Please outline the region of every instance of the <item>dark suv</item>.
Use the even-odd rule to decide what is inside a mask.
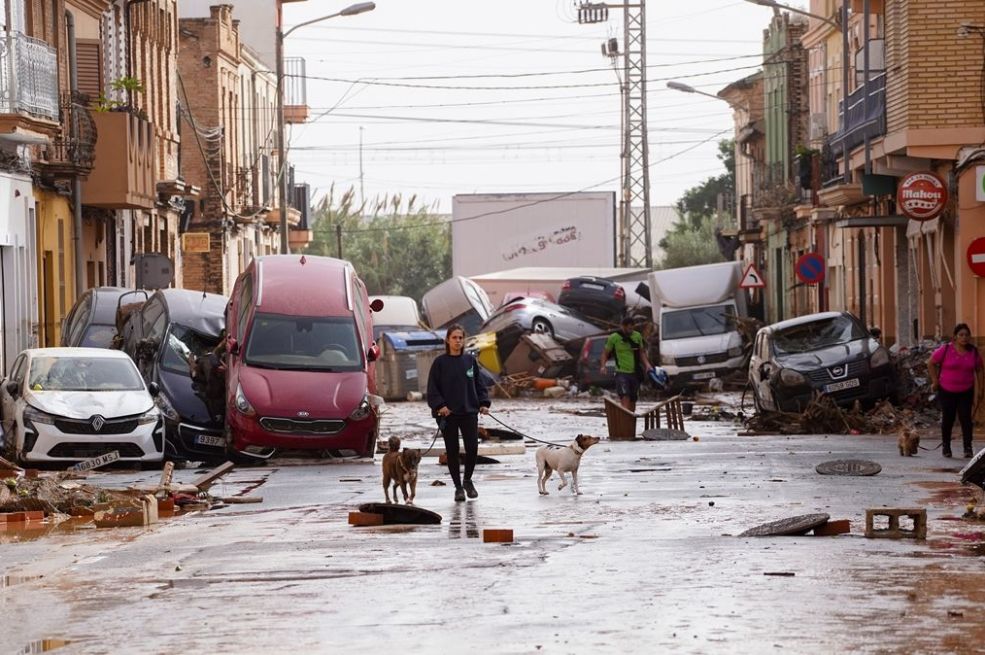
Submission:
[[[787,320],[762,328],[756,335],[748,373],[757,409],[799,412],[807,406],[815,393],[827,394],[840,405],[850,405],[857,400],[867,404],[890,396],[895,388],[895,375],[889,352],[872,337],[858,318],[848,312],[825,312]]]
[[[626,293],[622,286],[607,279],[591,276],[580,276],[564,281],[558,300],[558,304],[572,309],[590,318],[607,322],[618,323],[626,308]]]
[[[156,383],[160,389],[156,401],[165,419],[167,442],[165,457],[210,460],[224,456],[226,444],[224,434],[225,406],[225,378],[219,367],[223,354],[220,347],[225,326],[226,297],[186,289],[164,289],[154,293],[140,309],[131,314],[122,331],[122,349],[131,356],[146,381]]]
[[[615,385],[615,357],[610,357],[607,363],[606,372],[602,373],[600,369],[601,357],[609,335],[600,335],[586,338],[579,354],[577,365],[576,380],[580,389],[586,389],[592,386],[605,387],[611,387]]]

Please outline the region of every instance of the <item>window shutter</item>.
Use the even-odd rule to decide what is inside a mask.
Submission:
[[[77,44],[78,87],[81,93],[88,95],[92,102],[97,100],[103,88],[102,79],[101,50],[99,40],[87,39],[78,39]]]

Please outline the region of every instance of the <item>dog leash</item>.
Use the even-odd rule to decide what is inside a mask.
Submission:
[[[568,447],[564,444],[559,444],[535,438],[520,431],[498,419],[495,415],[490,412],[486,414],[498,423],[511,431],[527,439],[544,444],[561,448]]]

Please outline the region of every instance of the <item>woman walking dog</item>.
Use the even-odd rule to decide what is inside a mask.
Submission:
[[[951,444],[951,435],[956,415],[961,426],[965,458],[973,457],[972,439],[973,435],[973,411],[985,390],[983,372],[983,360],[976,347],[970,343],[970,329],[967,324],[961,323],[954,327],[952,341],[941,346],[932,354],[928,364],[928,371],[933,388],[938,394],[942,411],[942,453],[944,457],[952,457]]]
[[[447,329],[445,341],[446,353],[436,358],[431,367],[428,380],[427,401],[442,432],[449,471],[455,487],[455,502],[465,501],[466,497],[476,498],[478,494],[472,481],[478,453],[478,413],[487,413],[490,403],[487,389],[481,377],[478,363],[472,355],[464,352],[465,330],[461,325],[455,324]],[[465,446],[465,460],[464,483],[459,468],[459,431]]]

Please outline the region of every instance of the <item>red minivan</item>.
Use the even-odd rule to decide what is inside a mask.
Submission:
[[[278,255],[256,258],[236,281],[226,312],[228,338],[227,397],[227,443],[235,453],[259,459],[269,458],[277,449],[326,451],[338,456],[371,456],[375,452],[378,424],[374,363],[380,354],[373,340],[371,308],[365,286],[348,261],[307,255]]]

